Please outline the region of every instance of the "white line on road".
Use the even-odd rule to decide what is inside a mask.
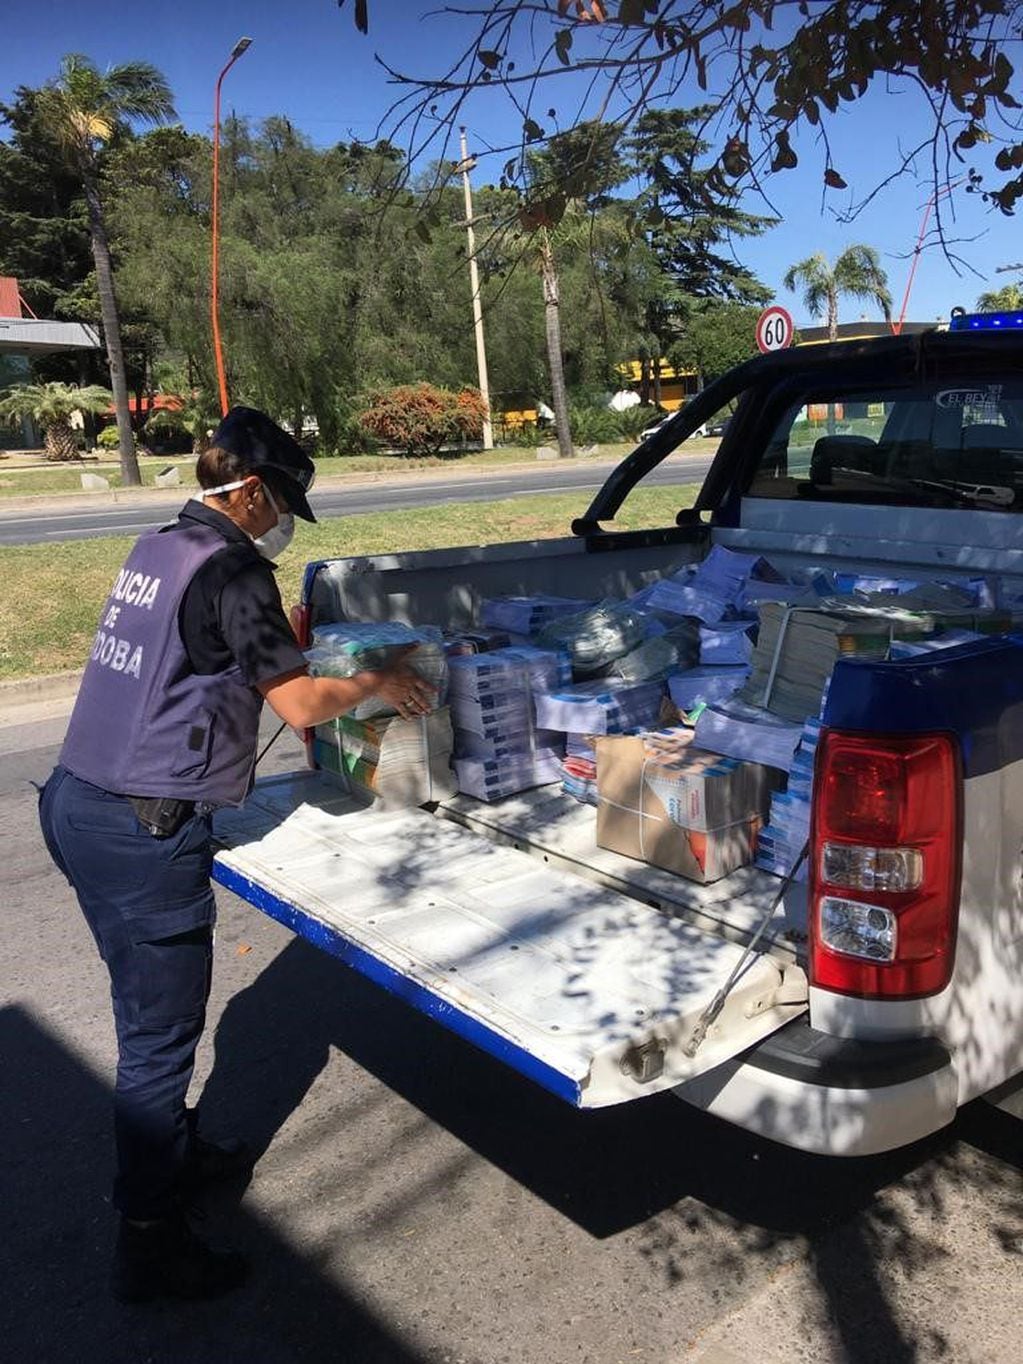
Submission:
[[[45,532],[45,538],[82,538],[86,537],[99,538],[104,532],[100,529],[81,528],[69,530]],[[126,532],[141,531],[152,529],[155,523],[151,522],[137,523],[117,527],[117,534]]]

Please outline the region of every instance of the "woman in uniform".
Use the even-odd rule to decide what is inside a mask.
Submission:
[[[119,1053],[114,1101],[117,1162],[114,1197],[121,1219],[113,1269],[112,1289],[121,1299],[216,1296],[242,1282],[246,1268],[240,1254],[213,1249],[195,1235],[185,1216],[185,1197],[205,1181],[251,1169],[251,1159],[241,1142],[204,1142],[185,1103],[209,993],[215,908],[211,885],[210,813],[220,805],[240,805],[251,787],[263,701],[294,728],[316,725],[377,694],[408,718],[428,711],[433,690],[406,662],[346,679],[312,678],[284,611],[271,562],[291,541],[295,516],[314,522],[306,495],[313,479],[313,462],[293,439],[260,411],[236,406],[226,416],[196,465],[200,491],[169,526],[139,537],[105,604],[57,767],[40,795],[41,824],[50,853],[73,887],[109,974]]]

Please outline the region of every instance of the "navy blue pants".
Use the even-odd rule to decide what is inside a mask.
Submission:
[[[118,1047],[115,1110],[118,1169],[114,1189],[114,1205],[128,1218],[150,1221],[172,1212],[191,1137],[185,1100],[193,1069],[195,1049],[203,1029],[211,976],[214,900],[210,884],[212,856],[209,816],[195,815],[171,838],[153,838],[137,819],[128,801],[83,781],[58,766],[40,795],[40,821],[50,855],[73,887],[109,974]]]

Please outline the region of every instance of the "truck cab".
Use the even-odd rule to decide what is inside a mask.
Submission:
[[[307,566],[302,600],[308,623],[392,620],[472,629],[486,597],[551,591],[590,600],[625,597],[704,558],[714,546],[763,556],[784,573],[983,583],[998,629],[982,639],[914,657],[838,661],[826,692],[813,777],[806,880],[745,866],[708,885],[596,846],[591,811],[550,785],[488,803],[440,789],[416,808],[377,810],[311,753],[310,770],[260,782],[241,810],[220,812],[215,879],[437,1021],[581,1109],[630,1102],[664,1090],[767,1138],[824,1155],[865,1155],[905,1145],[949,1123],[963,1102],[1012,1085],[1023,1066],[1023,639],[1014,633],[1023,622],[1023,325],[846,342],[756,357],[709,387],[627,456],[563,539],[322,561]],[[725,406],[735,410],[694,507],[680,510],[674,525],[616,532],[614,516],[647,473]]]

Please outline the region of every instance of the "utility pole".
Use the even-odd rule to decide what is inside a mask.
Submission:
[[[464,192],[469,264],[479,385],[486,412],[483,422],[483,449],[488,450],[493,449],[493,439],[486,354],[484,341],[482,311],[475,246],[472,203],[469,170],[475,166],[475,158],[470,158],[467,152],[466,130],[463,125],[460,129],[461,170]]]

